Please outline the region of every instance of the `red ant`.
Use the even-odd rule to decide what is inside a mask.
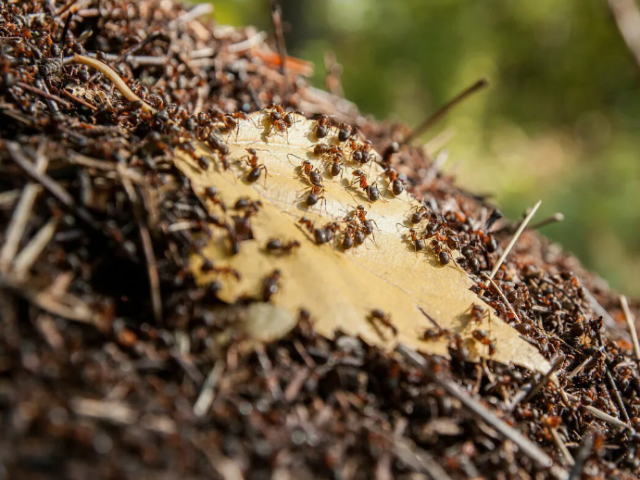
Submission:
[[[360,186],[365,192],[368,198],[372,202],[377,201],[380,197],[379,191],[375,183],[369,184],[367,182],[367,176],[360,170],[354,170],[353,175],[358,179],[354,181],[359,182]]]
[[[389,164],[393,155],[397,153],[400,149],[400,147],[399,143],[394,141],[390,143],[388,147],[386,149],[383,156],[383,163],[388,164]]]
[[[486,331],[481,329],[476,329],[472,334],[473,338],[483,345],[487,346],[489,355],[491,356],[495,355],[496,351],[495,341],[490,340],[489,335]]]
[[[326,138],[328,131],[329,117],[325,115],[319,115],[316,119],[316,124],[312,130],[312,132],[315,131],[317,139]]]
[[[265,173],[265,189],[266,187],[266,177],[269,175],[266,166],[258,163],[258,158],[256,150],[252,148],[247,148],[248,155],[241,157],[241,159],[246,159],[248,164],[251,169],[247,175],[247,181],[251,183],[257,181],[260,177],[262,169]]]
[[[357,231],[355,227],[351,225],[349,225],[346,229],[343,237],[342,244],[342,250],[346,250],[350,249],[353,245],[354,241],[354,233]]]
[[[207,187],[204,192],[204,196],[209,199],[212,203],[220,206],[223,212],[226,212],[226,206],[220,197],[219,193],[217,191],[216,187]]]
[[[326,209],[326,205],[327,201],[324,195],[325,188],[321,185],[313,185],[310,187],[310,191],[306,199],[305,203],[309,206],[313,206],[318,203],[319,200],[323,201]]]
[[[278,283],[281,276],[280,270],[276,269],[273,272],[265,277],[262,282],[263,284],[263,297],[265,302],[268,302],[274,294],[278,292],[279,288],[279,284]]]
[[[237,139],[239,132],[240,125],[238,120],[242,120],[246,121],[250,119],[244,112],[224,113],[219,111],[214,113],[214,117],[224,124],[224,125],[227,130],[231,130],[236,129],[236,139]]]
[[[348,139],[356,134],[356,129],[349,125],[342,123],[340,123],[337,128],[338,128],[338,138],[339,142],[344,142],[348,140]]]
[[[281,133],[286,133],[287,144],[288,142],[288,129],[292,126],[294,122],[292,113],[286,113],[283,107],[279,105],[269,105],[262,110],[268,110],[268,117],[271,125],[271,129],[275,128]]]
[[[403,181],[398,176],[397,172],[391,167],[387,167],[384,172],[384,175],[388,178],[389,182],[387,189],[387,191],[390,185],[392,191],[396,196],[401,194],[404,190],[404,185]],[[385,192],[386,195],[386,189]]]
[[[451,331],[447,329],[439,328],[429,328],[424,331],[421,337],[421,341],[431,341],[439,339],[444,337],[449,339],[451,335]]]
[[[298,223],[305,227],[309,233],[313,235],[316,244],[323,244],[328,242],[330,238],[327,238],[327,232],[323,229],[315,228],[315,225],[313,221],[304,217],[300,219],[299,218]]]
[[[373,234],[374,226],[375,224],[375,228],[379,229],[378,224],[373,220],[366,218],[367,211],[366,213],[364,205],[358,205],[354,213],[357,219],[361,222],[363,231],[366,236]]]
[[[229,164],[226,157],[229,152],[229,148],[218,136],[211,132],[208,137],[208,142],[210,146],[213,150],[218,152],[225,171],[229,169]]]
[[[487,312],[486,311],[483,307],[475,304],[472,304],[469,310],[469,317],[470,321],[475,321],[473,322],[481,323],[484,318],[485,317]]]
[[[369,318],[367,318],[380,337],[384,339],[384,337],[381,332],[379,328],[377,327],[376,322],[380,323],[392,331],[393,336],[397,336],[398,332],[397,328],[391,323],[391,319],[390,315],[386,313],[379,309],[375,309],[370,312]]]
[[[419,223],[429,212],[428,208],[424,205],[421,205],[412,215],[410,219],[410,222],[414,225]]]
[[[351,159],[359,164],[367,164],[370,160],[370,152],[372,148],[372,145],[370,141],[366,141],[362,143],[358,143],[354,140],[350,138],[349,143],[352,150]]]
[[[416,252],[424,250],[425,246],[424,241],[423,239],[418,237],[417,232],[416,230],[412,228],[413,229],[409,229],[409,236]]]
[[[210,259],[203,257],[203,262],[200,268],[201,272],[205,273],[214,272],[221,274],[229,274],[234,276],[238,280],[242,279],[240,275],[236,270],[228,266],[222,267],[216,267]]]
[[[295,248],[300,248],[300,242],[296,240],[288,241],[290,242],[282,243],[280,239],[274,238],[268,241],[266,246],[266,250],[270,253],[278,253],[282,254],[291,252]]]

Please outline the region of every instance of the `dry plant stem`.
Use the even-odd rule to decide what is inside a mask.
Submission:
[[[23,153],[21,147],[16,142],[6,142],[7,149],[15,163],[26,173],[46,190],[74,213],[82,220],[96,231],[101,231],[102,227],[84,207],[78,205],[70,194],[50,177],[43,173],[40,173],[37,169],[27,158]]]
[[[613,377],[607,368],[606,376],[611,388],[613,389],[614,395],[622,416],[627,423],[631,421],[627,411],[623,401],[622,397]]]
[[[592,406],[586,406],[585,409],[599,419],[615,427],[623,429],[628,429],[631,431],[635,431],[631,426],[612,416]]]
[[[535,223],[530,225],[529,229],[533,230],[535,229],[539,229],[552,224],[557,223],[564,221],[564,215],[561,213],[555,213],[555,214],[547,218]]]
[[[628,302],[626,296],[620,296],[620,301],[625,318],[630,332],[634,351],[634,353],[640,367],[640,344],[638,338],[637,331],[635,325],[635,320],[629,308]]]
[[[21,88],[32,93],[43,97],[44,98],[55,101],[61,104],[65,109],[71,109],[71,104],[65,100],[60,97],[50,93],[38,88],[33,87],[23,82],[17,81],[15,84]]]
[[[570,380],[574,378],[577,375],[587,366],[592,362],[593,362],[595,357],[591,356],[587,358],[572,371],[565,377],[569,380]]]
[[[214,390],[224,370],[225,366],[223,361],[219,360],[213,367],[205,380],[200,393],[193,407],[193,413],[198,417],[205,416],[213,402],[215,396],[214,394]]]
[[[629,50],[635,59],[636,64],[640,69],[640,11],[635,0],[607,0],[608,5],[621,35]]]
[[[550,431],[554,442],[562,454],[565,460],[565,464],[568,466],[573,466],[576,462],[565,444],[562,440],[556,428],[551,428]]]
[[[281,60],[280,70],[283,77],[286,77],[286,63],[287,53],[283,30],[282,23],[282,10],[277,0],[271,0],[271,16],[275,32],[278,52]],[[284,85],[286,89],[286,82],[284,82]]]
[[[495,281],[488,275],[484,272],[483,271],[483,276],[485,276],[496,290],[511,312],[514,316],[518,323],[521,323],[521,320],[517,314],[513,307],[504,294]]]
[[[141,102],[142,108],[154,114],[158,111],[146,102],[145,102],[133,92],[116,72],[107,65],[100,61],[86,56],[76,54],[73,58],[73,63],[79,63],[93,68],[103,73],[128,100],[132,102]]]
[[[42,188],[37,184],[29,181],[24,188],[18,204],[15,209],[6,233],[6,240],[0,252],[0,268],[6,271],[16,254],[26,225],[29,219],[32,208],[39,191]],[[43,175],[48,165],[48,157],[39,154],[35,166],[36,171]]]
[[[574,465],[569,475],[568,480],[576,480],[580,478],[586,462],[590,455],[593,445],[593,435],[589,432],[585,437],[581,446],[576,456]]]
[[[515,244],[519,237],[527,226],[541,204],[541,200],[536,203],[536,204],[522,222],[520,226],[516,232],[500,258],[494,267],[489,277],[492,279],[496,276],[495,275],[508,255]]]
[[[416,128],[404,139],[402,143],[407,144],[422,134],[447,114],[450,110],[476,92],[481,90],[489,85],[489,80],[485,78],[481,78],[472,85],[466,89],[444,105],[437,111]]]
[[[447,393],[460,401],[469,410],[480,417],[485,423],[518,446],[522,452],[534,461],[540,468],[550,468],[553,464],[553,460],[533,442],[525,437],[519,432],[511,427],[503,421],[481,404],[472,398],[458,385],[453,381],[439,378],[426,368],[427,364],[424,358],[415,351],[400,343],[396,348],[396,351],[405,357],[408,361],[422,369],[426,376],[444,389]]]
[[[419,448],[407,440],[396,438],[393,442],[395,455],[405,463],[413,468],[417,471],[427,474],[431,479],[446,480],[451,480],[451,478],[429,453]]]
[[[52,218],[48,223],[43,226],[33,238],[22,250],[15,258],[13,265],[13,271],[17,279],[24,279],[27,275],[29,270],[54,236],[58,225],[58,219]]]
[[[147,263],[147,267],[154,315],[155,320],[161,323],[162,317],[162,302],[160,288],[160,280],[157,268],[157,264],[153,248],[153,243],[142,210],[142,206],[134,188],[131,182],[123,173],[124,165],[118,165],[118,170],[120,174],[123,186],[132,204],[134,214],[138,220],[140,237],[143,247],[143,249]]]
[[[552,365],[549,371],[535,384],[531,383],[522,388],[513,398],[510,404],[507,408],[508,411],[512,412],[519,403],[528,401],[532,398],[547,384],[554,374],[563,364],[565,357],[563,356],[558,356],[552,360]]]

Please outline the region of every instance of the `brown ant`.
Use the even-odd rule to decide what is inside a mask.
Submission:
[[[262,169],[265,173],[265,189],[266,187],[266,177],[269,175],[266,166],[263,164],[259,164],[258,161],[259,161],[256,150],[252,148],[247,148],[248,155],[242,156],[240,160],[245,159],[251,169],[247,175],[247,181],[251,183],[257,181],[260,177]]]
[[[409,237],[411,241],[413,244],[415,252],[421,251],[424,250],[425,246],[423,238],[419,238],[416,230],[412,228],[413,229],[409,229]]]
[[[262,282],[263,284],[263,297],[265,302],[268,302],[274,294],[278,292],[279,288],[279,284],[278,283],[281,276],[280,270],[276,269],[265,277]]]
[[[451,331],[449,330],[438,327],[436,328],[428,328],[422,333],[421,340],[424,341],[431,341],[439,339],[443,337],[449,339],[451,335]]]
[[[323,186],[319,185],[313,185],[310,187],[310,191],[305,201],[308,206],[314,206],[320,201],[324,202],[325,210],[326,208],[327,201],[324,195],[325,190]]]
[[[278,105],[269,105],[262,110],[268,110],[267,116],[269,120],[271,125],[271,129],[276,128],[278,132],[282,133],[286,133],[287,144],[288,142],[288,130],[293,124],[293,114],[287,114],[282,106]]]
[[[240,274],[232,268],[228,266],[222,267],[218,267],[208,258],[203,257],[203,262],[200,268],[201,272],[205,273],[214,272],[221,274],[227,274],[232,275],[238,280],[242,279],[241,278]]]
[[[271,254],[278,253],[282,254],[291,252],[294,249],[300,247],[300,242],[296,240],[288,241],[290,242],[282,243],[278,238],[273,238],[268,241],[266,245],[266,250]]]
[[[421,205],[412,215],[410,219],[410,222],[414,225],[419,223],[429,212],[428,208],[424,205]]]
[[[339,123],[337,129],[338,127],[338,138],[339,142],[345,142],[351,137],[356,134],[356,129],[349,125],[344,123]]]
[[[386,313],[379,309],[375,309],[370,312],[369,318],[367,318],[380,337],[384,339],[384,338],[376,324],[376,322],[380,323],[392,331],[393,336],[397,336],[398,332],[397,328],[392,324],[390,315]]]
[[[360,170],[356,170],[352,173],[356,178],[352,183],[352,184],[357,181],[366,194],[368,198],[371,202],[377,201],[380,197],[379,191],[375,183],[369,184],[367,181],[367,176]]]
[[[220,206],[223,212],[226,212],[226,206],[220,197],[219,193],[217,191],[216,187],[207,187],[204,192],[204,196],[208,199],[214,204],[216,204]]]
[[[249,117],[244,112],[224,113],[219,111],[214,113],[214,117],[222,123],[227,130],[231,130],[236,129],[236,139],[237,139],[239,132],[240,125],[238,120],[249,120]]]
[[[443,250],[443,248],[440,242],[436,240],[432,240],[431,245],[438,259],[438,262],[443,266],[448,265],[451,259],[449,253]]]
[[[316,124],[312,130],[312,132],[315,131],[317,139],[321,139],[326,137],[328,132],[329,117],[325,115],[319,115],[316,119]]]
[[[384,172],[384,175],[389,179],[389,184],[387,187],[387,191],[391,186],[392,191],[396,196],[401,194],[404,190],[404,184],[402,180],[398,176],[397,172],[392,167],[387,167]],[[385,192],[386,195],[386,189]]]
[[[254,215],[263,205],[260,200],[254,201],[251,200],[247,197],[240,197],[236,202],[234,206],[234,210],[245,210],[248,212],[248,216]]]
[[[390,143],[388,147],[386,149],[383,156],[383,163],[388,164],[389,164],[393,155],[397,153],[400,149],[400,147],[399,143],[394,141]]]
[[[351,248],[353,246],[354,242],[354,233],[357,231],[355,227],[351,225],[349,225],[346,229],[343,237],[342,244],[342,246],[341,244],[343,250],[347,250]]]
[[[489,351],[489,355],[491,356],[495,355],[496,351],[495,341],[490,340],[489,335],[486,331],[481,329],[476,329],[472,334],[473,338],[483,345],[487,346]]]
[[[473,322],[481,323],[484,318],[485,317],[487,312],[486,311],[482,306],[474,304],[472,304],[469,310],[469,317],[470,321],[475,321]]]
[[[313,221],[304,217],[300,219],[299,218],[298,223],[305,227],[308,232],[312,235],[316,244],[322,244],[326,243],[330,240],[327,236],[327,232],[323,229],[315,228],[315,225]]]
[[[367,236],[373,234],[374,228],[374,224],[376,229],[380,229],[375,221],[376,220],[367,219],[366,217],[367,211],[365,211],[365,207],[362,205],[358,205],[354,213],[357,219],[361,222],[363,234]]]

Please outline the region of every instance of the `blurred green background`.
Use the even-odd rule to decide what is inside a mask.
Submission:
[[[565,216],[565,222],[544,228],[543,233],[577,255],[588,266],[624,294],[640,295],[640,73],[618,32],[604,0],[527,1],[497,0],[474,2],[459,0],[280,0],[288,26],[286,33],[289,54],[316,63],[314,84],[324,87],[324,53],[332,50],[343,67],[342,82],[346,98],[355,102],[364,113],[403,121],[413,126],[480,77],[490,77],[492,87],[470,98],[422,138],[426,141],[447,128],[456,134],[447,146],[451,154],[444,170],[453,170],[461,184],[479,192],[492,192],[504,213],[515,219],[540,198],[543,203],[536,220],[561,211]],[[251,24],[272,32],[268,0],[215,0],[215,17],[219,23],[240,26]]]

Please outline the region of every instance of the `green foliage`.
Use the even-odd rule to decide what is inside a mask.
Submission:
[[[483,192],[496,192],[496,199],[506,213],[515,217],[541,197],[544,201],[539,218],[557,211],[565,213],[565,223],[546,228],[544,233],[575,253],[585,263],[625,293],[640,295],[640,278],[634,274],[640,267],[640,139],[640,88],[638,70],[619,35],[603,0],[584,0],[517,2],[506,0],[471,2],[460,0],[404,0],[396,3],[383,0],[290,0],[281,2],[292,29],[287,33],[290,53],[316,63],[316,84],[323,86],[325,50],[333,50],[344,69],[342,80],[346,97],[358,104],[363,111],[381,118],[399,118],[413,126],[447,100],[482,76],[490,77],[493,87],[467,101],[422,140],[427,141],[443,129],[452,128],[456,135],[447,147],[452,151],[452,166],[463,184]],[[218,21],[238,25],[252,23],[270,31],[268,2],[215,1]]]

